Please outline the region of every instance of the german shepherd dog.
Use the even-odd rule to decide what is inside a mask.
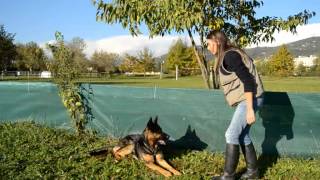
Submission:
[[[154,120],[150,117],[149,121],[148,121],[147,125],[142,134],[138,134],[128,135],[120,140],[118,145],[113,148],[112,150],[114,157],[118,160],[132,153],[137,159],[144,161],[147,167],[153,170],[157,171],[166,177],[174,175],[181,175],[181,173],[172,167],[164,158],[163,154],[161,150],[161,146],[166,144],[166,141],[170,138],[167,134],[163,132],[157,121],[158,117],[157,116]]]

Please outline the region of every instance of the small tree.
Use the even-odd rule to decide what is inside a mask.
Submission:
[[[270,65],[269,61],[260,59],[258,60],[256,60],[254,61],[258,72],[259,73],[264,76],[266,76],[270,74],[270,67],[269,63]]]
[[[295,68],[295,73],[294,74],[298,76],[304,76],[306,74],[307,70],[305,66],[304,66],[302,62],[298,64]]]
[[[167,55],[165,62],[165,68],[168,70],[175,71],[176,65],[178,65],[179,69],[192,69],[198,67],[196,58],[192,48],[188,47],[187,44],[180,39],[177,40],[177,41],[172,44]],[[186,70],[184,71],[178,71],[182,73],[182,75],[190,75],[191,73],[191,71]]]
[[[12,66],[17,54],[16,49],[16,45],[15,47],[14,40],[15,34],[9,33],[6,31],[3,25],[0,25],[0,70],[6,70]]]
[[[119,70],[122,72],[138,72],[143,71],[142,66],[141,67],[138,59],[138,58],[134,56],[127,54],[125,54],[124,59],[121,64],[120,63]]]
[[[103,51],[95,51],[92,56],[91,58],[91,62],[93,66],[93,68],[99,72],[106,72],[111,73],[109,72],[115,71],[117,60],[118,62],[119,56],[119,55],[114,53],[110,53]]]
[[[315,60],[314,59],[313,66],[311,66],[308,72],[309,75],[316,76],[320,76],[320,55],[318,55],[318,56]]]
[[[82,97],[81,97],[79,85],[75,81],[79,76],[79,71],[74,65],[74,61],[73,54],[69,48],[65,46],[63,35],[59,32],[55,33],[56,40],[56,44],[47,44],[48,48],[52,51],[54,58],[53,62],[48,62],[48,67],[51,72],[53,72],[54,80],[57,84],[59,88],[59,95],[61,96],[63,104],[68,110],[75,126],[78,135],[85,133],[85,125],[87,121],[85,113],[85,107],[82,101]]]
[[[45,54],[43,49],[39,47],[37,43],[33,42],[30,42],[26,44],[19,44],[17,47],[17,52],[18,54],[15,63],[16,67],[21,70],[26,69],[31,72],[34,70],[45,70],[46,68],[45,61],[46,63],[47,58]]]
[[[288,76],[293,75],[294,68],[294,64],[293,57],[289,51],[286,45],[281,45],[283,46],[280,46],[277,52],[271,57],[270,64],[270,69],[272,73],[273,74],[277,76]]]
[[[74,65],[79,71],[80,72],[86,72],[89,65],[89,62],[84,52],[84,51],[86,47],[87,46],[85,42],[82,38],[78,37],[75,37],[71,39],[72,40],[65,45],[70,49],[70,50],[73,54],[72,53],[72,57],[74,60]]]
[[[138,58],[139,64],[138,62],[139,67],[139,71],[136,72],[142,71],[145,75],[146,72],[154,71],[155,67],[155,58],[154,58],[152,53],[150,49],[149,48],[145,48],[139,52],[138,53]]]

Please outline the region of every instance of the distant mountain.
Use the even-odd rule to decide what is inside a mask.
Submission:
[[[286,44],[289,50],[293,55],[295,57],[302,56],[319,55],[320,53],[320,37],[313,37],[305,39]],[[264,58],[269,57],[276,52],[279,47],[280,46],[275,46],[277,47],[258,47],[254,48],[246,49],[246,51],[251,57],[256,58]]]
[[[305,39],[286,44],[289,50],[293,55],[295,57],[302,56],[319,55],[320,53],[320,37],[313,37]],[[244,50],[251,56],[251,57],[255,59],[260,58],[261,59],[267,58],[271,56],[275,53],[280,46],[275,46],[277,47],[264,47],[248,48]],[[206,59],[213,59],[213,55],[207,50],[206,51]],[[167,54],[165,54],[156,58],[160,62],[166,59]]]

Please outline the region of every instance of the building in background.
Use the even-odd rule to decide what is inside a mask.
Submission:
[[[311,55],[309,56],[299,56],[296,58],[294,58],[294,62],[296,67],[300,64],[303,64],[303,66],[308,67],[310,67],[314,65],[314,60],[318,57],[316,56]]]

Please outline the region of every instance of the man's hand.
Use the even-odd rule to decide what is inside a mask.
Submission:
[[[253,109],[252,108],[248,108],[247,111],[246,116],[247,122],[247,124],[251,125],[251,124],[255,123],[256,119],[255,118],[255,114]]]
[[[246,102],[247,107],[247,111],[246,116],[247,124],[251,125],[252,124],[255,122],[255,113],[253,109],[253,96],[252,92],[245,92]]]

